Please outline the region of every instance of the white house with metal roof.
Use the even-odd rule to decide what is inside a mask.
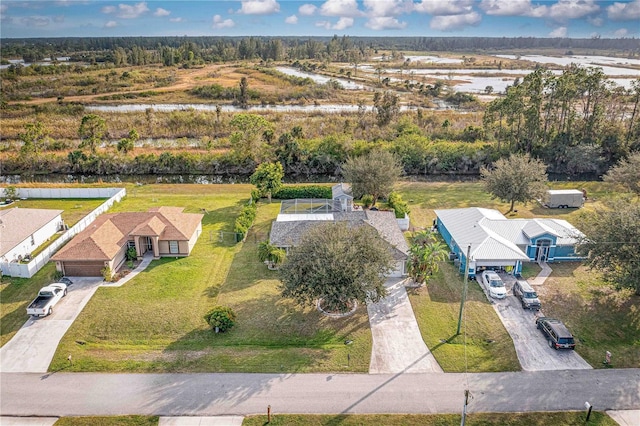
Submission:
[[[472,277],[484,269],[503,269],[516,275],[521,273],[523,262],[538,262],[573,261],[582,259],[575,253],[575,246],[582,233],[565,220],[553,219],[508,219],[496,210],[481,208],[463,208],[459,209],[436,210],[436,228],[449,246],[461,272],[463,272],[468,248],[470,254],[468,274]]]

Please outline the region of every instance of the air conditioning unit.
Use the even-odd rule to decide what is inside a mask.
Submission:
[[[458,255],[454,252],[450,252],[448,255],[450,261],[457,259],[458,259]]]

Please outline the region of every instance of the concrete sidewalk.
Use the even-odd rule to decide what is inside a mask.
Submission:
[[[369,374],[442,372],[441,368],[427,347],[423,340],[411,305],[405,288],[403,279],[396,278],[388,279],[385,285],[388,291],[387,297],[377,303],[371,303],[367,305],[373,341],[372,353]]]
[[[159,420],[158,426],[242,426],[244,416],[219,416],[199,417],[195,416],[193,417],[160,417]]]
[[[103,278],[93,277],[72,277],[74,284],[69,286],[67,295],[55,306],[52,315],[42,318],[36,318],[30,317],[16,335],[0,349],[0,372],[14,372],[43,373],[47,371],[59,343],[69,328],[100,286],[111,287],[118,287],[129,281],[148,266],[154,258],[150,256],[146,256],[136,269],[115,283],[104,283]]]
[[[552,272],[552,270],[547,263],[542,263],[538,265],[542,267],[542,269],[538,275],[534,278],[530,279],[527,280],[530,285],[535,286],[542,285],[550,275]]]

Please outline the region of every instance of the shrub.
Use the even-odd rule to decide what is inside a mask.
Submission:
[[[404,218],[406,213],[407,214],[410,212],[407,203],[403,200],[399,194],[392,192],[389,196],[387,202],[388,206],[395,211],[396,218]]]
[[[132,261],[136,259],[137,257],[137,252],[135,248],[136,247],[129,247],[126,252],[126,258],[128,261]]]
[[[104,281],[108,282],[112,281],[113,277],[113,274],[111,269],[109,266],[105,266],[102,270],[101,268],[101,273],[103,277]]]
[[[360,200],[364,208],[368,208],[372,206],[374,199],[374,197],[373,196],[369,194],[366,194],[361,197],[361,200]]]
[[[224,306],[219,305],[211,309],[204,317],[205,321],[217,332],[225,332],[232,328],[235,323],[236,318],[236,314],[231,308]]]
[[[285,185],[285,186],[273,194],[272,193],[272,198],[277,199],[298,199],[309,198],[332,199],[332,194],[331,187],[318,185],[305,185],[301,186]]]
[[[255,202],[251,201],[249,205],[244,206],[240,213],[240,215],[236,218],[234,230],[238,236],[237,241],[243,240],[252,224],[255,219],[257,212],[257,206]]]

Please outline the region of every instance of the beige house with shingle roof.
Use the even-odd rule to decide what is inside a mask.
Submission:
[[[5,210],[0,210],[0,259],[4,262],[10,262],[19,261],[29,255],[61,229],[64,224],[61,215],[63,210],[21,208],[13,208]]]
[[[127,249],[134,247],[139,258],[150,251],[155,258],[172,256],[179,257],[188,256],[202,231],[202,214],[183,213],[183,208],[175,207],[160,207],[151,209],[147,212],[132,212],[108,214],[101,215],[83,231],[76,236],[51,259],[56,262],[56,269],[69,276],[102,276],[101,270],[107,266],[114,272],[125,262]]]

